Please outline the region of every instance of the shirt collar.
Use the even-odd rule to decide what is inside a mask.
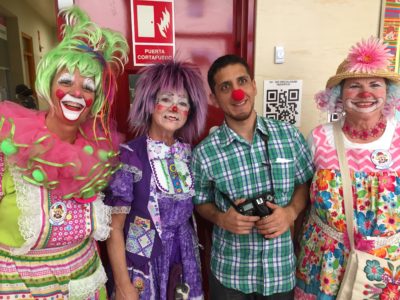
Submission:
[[[221,131],[220,129],[219,137],[223,146],[227,146],[233,142],[235,140],[239,142],[245,143],[248,144],[248,142],[246,141],[241,137],[227,125],[226,121],[224,121],[224,122],[221,126]],[[268,121],[263,118],[257,115],[255,132],[259,131],[263,134],[267,136],[268,136],[267,122]]]

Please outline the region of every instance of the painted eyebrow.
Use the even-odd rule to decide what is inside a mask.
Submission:
[[[95,89],[95,83],[93,79],[91,78],[85,78],[83,82],[83,84],[86,84],[84,85],[91,87],[89,88]]]
[[[68,72],[65,72],[61,74],[57,81],[66,80],[74,80],[74,75]]]

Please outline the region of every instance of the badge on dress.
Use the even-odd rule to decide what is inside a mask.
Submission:
[[[389,151],[385,150],[377,149],[379,150],[375,150],[371,155],[371,161],[375,164],[376,168],[382,170],[390,168],[390,167],[393,163],[391,155]]]
[[[67,208],[64,202],[58,201],[59,202],[55,202],[50,208],[49,214],[50,216],[49,221],[52,225],[57,226],[59,226],[63,224],[66,216],[67,214]]]

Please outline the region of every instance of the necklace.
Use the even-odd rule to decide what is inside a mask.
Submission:
[[[345,120],[342,130],[343,132],[353,139],[357,139],[366,140],[372,137],[376,137],[380,135],[385,129],[387,124],[387,120],[382,117],[384,116],[381,116],[377,123],[376,123],[374,127],[366,129],[358,130],[353,127],[348,123]]]

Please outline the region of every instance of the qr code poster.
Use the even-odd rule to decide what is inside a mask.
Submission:
[[[264,83],[264,116],[268,118],[285,121],[298,127],[300,126],[301,99],[302,91],[302,80],[265,80]]]

